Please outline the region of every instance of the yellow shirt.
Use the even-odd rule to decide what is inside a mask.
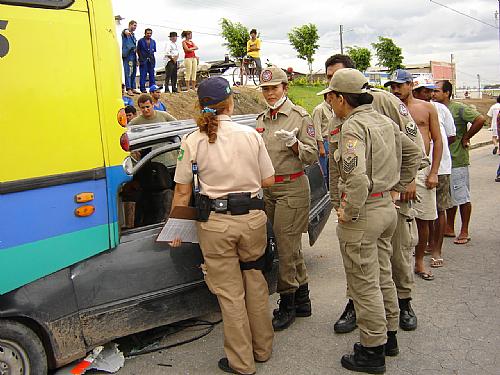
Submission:
[[[247,41],[247,54],[252,57],[255,58],[260,58],[260,54],[261,42],[259,38],[256,38],[254,42],[252,39],[251,39]],[[254,51],[250,51],[250,47],[252,47],[252,46],[257,48],[259,50]]]

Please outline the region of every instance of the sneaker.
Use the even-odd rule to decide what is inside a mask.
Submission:
[[[131,91],[135,94],[141,94],[141,91],[137,90],[138,89],[134,89]]]
[[[500,175],[495,178],[495,182],[500,182]]]
[[[493,149],[492,154],[495,155],[496,155],[498,150],[498,146],[495,146]]]

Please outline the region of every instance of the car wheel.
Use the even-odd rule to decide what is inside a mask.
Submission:
[[[40,375],[47,374],[47,359],[43,345],[38,336],[29,328],[18,322],[6,320],[0,320],[0,375],[9,375],[13,374],[20,375]]]

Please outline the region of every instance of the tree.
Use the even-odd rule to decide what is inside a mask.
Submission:
[[[245,26],[238,22],[234,23],[229,20],[223,17],[220,22],[222,30],[221,35],[227,42],[222,45],[227,47],[230,55],[236,58],[240,58],[246,55],[247,50],[246,49],[247,42],[249,38],[249,31]]]
[[[313,56],[319,45],[317,44],[319,37],[316,26],[312,24],[302,25],[302,26],[293,28],[288,34],[289,40],[293,47],[298,53],[297,57],[307,61],[309,69],[309,74],[312,75],[312,62],[314,61]]]
[[[347,52],[355,64],[357,69],[363,72],[370,66],[371,54],[370,50],[367,48],[355,46],[351,47],[347,47]]]
[[[394,70],[405,67],[402,64],[403,58],[402,54],[402,50],[400,47],[396,46],[392,39],[379,36],[378,38],[379,42],[372,44],[378,58],[378,65],[387,67],[391,74]]]

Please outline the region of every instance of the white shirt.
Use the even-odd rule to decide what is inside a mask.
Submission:
[[[452,115],[448,108],[444,105],[440,103],[436,102],[431,102],[435,107],[438,113],[438,117],[440,126],[440,130],[442,139],[443,147],[442,157],[438,171],[438,175],[442,175],[451,174],[451,170],[452,162],[447,138],[452,136],[456,136],[456,129]],[[430,156],[432,156],[432,152],[431,150]]]
[[[179,51],[176,43],[173,42],[169,40],[166,44],[165,55],[165,64],[169,62],[170,60],[169,56],[170,57],[174,57],[179,56]]]
[[[500,110],[500,103],[494,103],[490,108],[487,113],[488,116],[491,117],[491,126],[490,130],[494,131],[493,132],[493,136],[498,136],[498,134],[497,129],[498,131],[497,117]]]

